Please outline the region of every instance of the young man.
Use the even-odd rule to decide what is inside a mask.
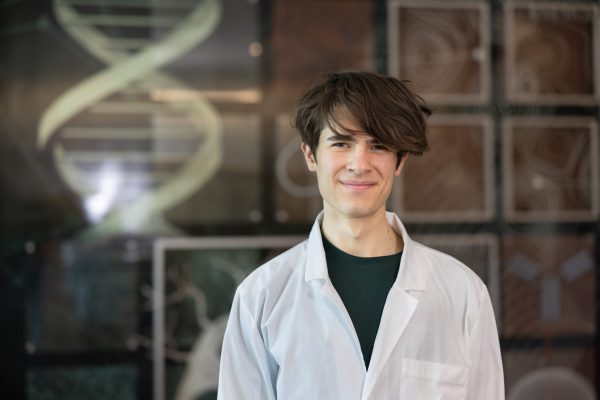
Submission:
[[[307,240],[257,269],[240,286],[236,292],[223,343],[218,394],[220,400],[322,400],[430,400],[504,400],[503,373],[495,319],[486,287],[470,269],[455,259],[411,240],[398,217],[384,210],[395,176],[399,176],[409,154],[420,155],[427,149],[425,118],[430,112],[419,98],[397,79],[364,72],[329,73],[300,99],[293,120],[303,139],[302,148],[309,170],[316,173],[323,206]]]

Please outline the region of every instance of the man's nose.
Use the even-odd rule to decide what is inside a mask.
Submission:
[[[353,172],[357,174],[362,174],[370,170],[370,155],[368,149],[363,146],[355,146],[349,156],[348,165],[348,169]]]

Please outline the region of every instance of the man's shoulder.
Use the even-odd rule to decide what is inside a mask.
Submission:
[[[466,317],[470,321],[468,326],[459,325],[458,330],[466,327],[471,330],[476,319],[470,317],[478,314],[485,303],[491,301],[487,287],[478,275],[470,268],[462,262],[454,257],[440,251],[421,244],[415,244],[413,256],[420,261],[418,266],[424,269],[426,286],[425,297],[438,305],[443,305],[445,312],[457,321],[464,321]]]
[[[260,266],[247,276],[241,284],[238,289],[241,295],[255,297],[259,292],[264,291],[277,292],[280,290],[292,280],[298,280],[303,279],[307,247],[307,242],[306,240],[278,255]]]
[[[461,261],[450,255],[436,249],[427,246],[418,242],[414,242],[414,255],[427,270],[428,279],[436,281],[450,283],[455,285],[459,284],[462,286],[470,286],[478,291],[486,287],[479,276],[469,267]]]

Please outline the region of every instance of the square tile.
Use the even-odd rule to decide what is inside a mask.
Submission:
[[[598,215],[598,195],[599,174],[597,140],[598,131],[597,122],[591,118],[579,117],[517,117],[506,119],[504,123],[503,148],[504,190],[504,211],[507,219],[514,221],[588,221]]]
[[[394,191],[393,206],[406,222],[447,222],[484,221],[493,218],[494,208],[493,136],[491,119],[487,117],[450,115],[439,115],[431,118],[428,124],[428,138],[430,150],[419,157],[409,157],[400,176],[401,185],[397,185]]]
[[[149,262],[148,244],[141,240],[129,239],[115,239],[91,245],[71,240],[32,244],[37,259],[26,292],[26,348],[29,354],[65,354],[110,351],[128,351],[130,340],[138,333],[138,317],[141,313],[139,305],[139,283],[142,273],[140,266]]]
[[[432,104],[480,104],[489,102],[490,90],[490,70],[489,7],[487,3],[470,1],[409,1],[395,0],[388,3],[389,73],[403,80],[411,81],[414,90]]]
[[[554,337],[562,335],[593,335],[595,331],[595,261],[594,235],[512,234],[503,239],[502,250],[503,332],[505,336],[534,337]]]
[[[520,103],[560,104],[569,105],[597,103],[600,99],[600,85],[599,78],[600,60],[598,52],[600,47],[599,8],[597,4],[578,2],[509,2],[505,7],[506,28],[505,33],[505,51],[506,95],[510,101]]]

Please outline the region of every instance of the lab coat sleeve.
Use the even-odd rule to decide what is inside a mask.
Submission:
[[[505,400],[503,369],[497,329],[493,310],[487,289],[483,287],[480,293],[480,305],[477,319],[469,338],[469,352],[471,360],[470,376],[467,400]]]
[[[271,400],[276,400],[275,388],[277,373],[277,365],[268,351],[261,335],[259,326],[241,296],[238,289],[235,294],[224,337],[220,361],[218,400],[254,400],[258,399]]]

